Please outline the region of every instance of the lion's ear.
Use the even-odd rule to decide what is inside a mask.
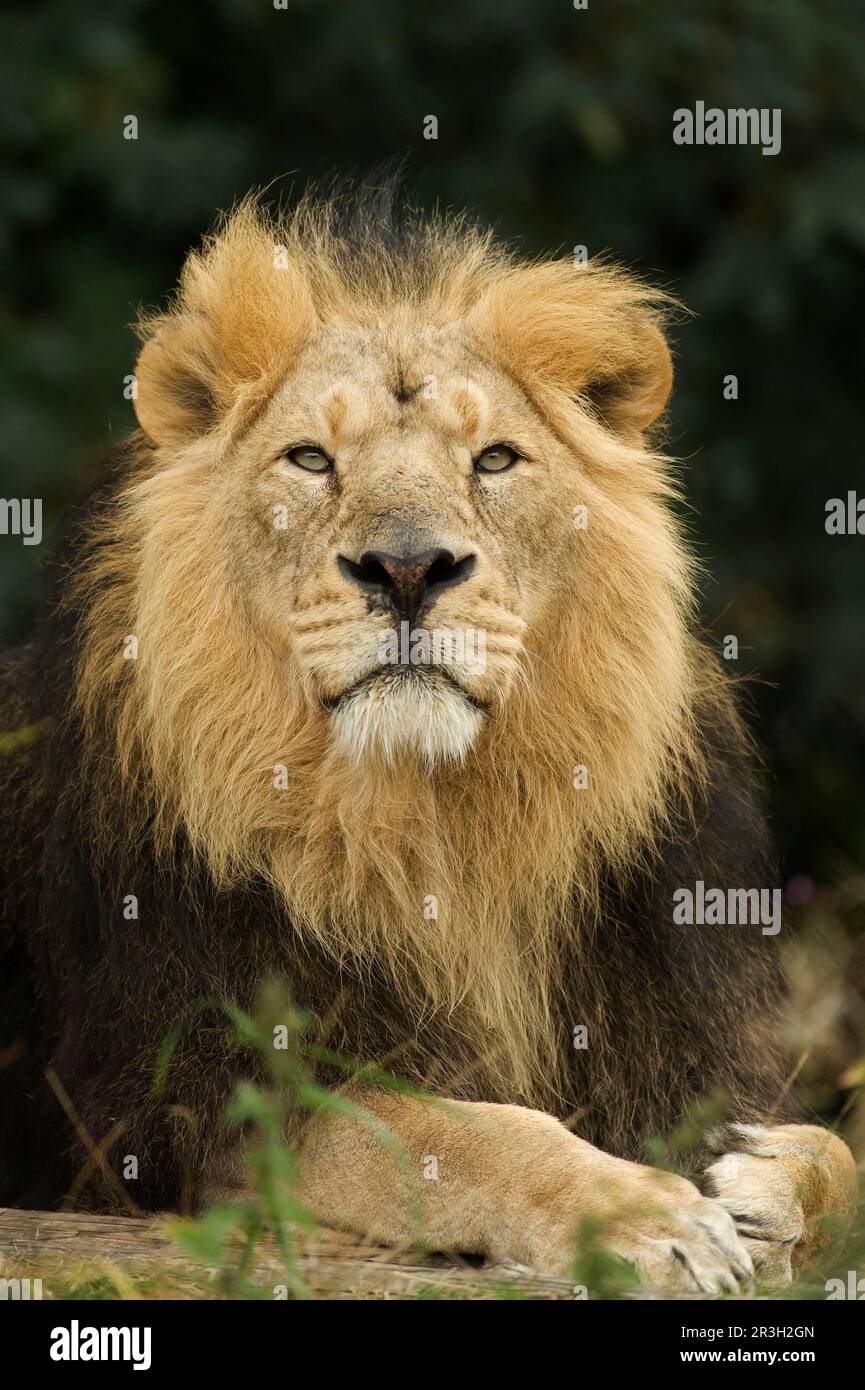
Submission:
[[[604,421],[615,431],[622,434],[642,433],[652,425],[664,411],[671,393],[673,380],[672,357],[663,332],[653,324],[635,319],[625,331],[629,339],[628,350],[623,352],[615,369],[608,372],[601,370],[580,388],[580,393]]]
[[[195,336],[182,318],[164,320],[162,326],[144,343],[136,367],[135,411],[140,426],[153,442],[161,446],[181,445],[207,432],[215,422],[218,413],[212,385],[214,374],[213,368],[197,357],[193,345]]]
[[[202,435],[219,423],[234,406],[277,382],[315,326],[317,320],[300,247],[283,243],[290,241],[288,230],[271,225],[251,202],[242,205],[204,245],[202,251],[191,253],[184,264],[173,306],[165,313],[143,318],[138,330],[145,341],[136,366],[136,414],[141,428],[159,446],[177,446]]]
[[[642,434],[658,417],[666,405],[672,385],[672,360],[663,330],[663,311],[670,299],[612,266],[557,261],[505,271],[472,310],[473,327],[484,337],[491,336],[507,367],[529,387],[551,385],[588,404],[610,429],[625,436]]]

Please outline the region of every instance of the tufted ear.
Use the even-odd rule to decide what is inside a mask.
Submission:
[[[588,404],[611,430],[624,436],[640,435],[664,410],[672,385],[672,361],[662,327],[664,307],[671,302],[669,297],[644,285],[618,268],[591,262],[579,267],[566,260],[504,270],[474,307],[469,319],[481,340],[491,340],[507,368],[529,388],[551,384]]]
[[[253,387],[267,388],[289,364],[315,325],[316,317],[300,251],[280,244],[280,230],[267,222],[251,202],[241,206],[214,235],[207,238],[201,251],[191,253],[184,264],[174,301],[166,313],[143,317],[138,330],[144,341],[136,367],[136,413],[141,429],[159,446],[179,446],[211,430]]]

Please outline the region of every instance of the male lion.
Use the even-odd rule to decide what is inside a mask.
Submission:
[[[761,888],[773,881],[751,753],[725,678],[692,627],[692,569],[672,510],[668,468],[644,437],[668,401],[672,365],[661,327],[665,298],[610,265],[519,261],[460,219],[391,218],[363,196],[350,208],[307,200],[283,223],[244,203],[185,264],[174,303],[144,322],[135,406],[141,430],[60,543],[55,598],[37,641],[3,661],[3,730],[24,731],[3,761],[3,932],[0,1200],[34,1204],[57,1200],[86,1157],[43,1078],[50,1064],[92,1140],[138,1159],[137,1201],[152,1210],[177,1205],[185,1182],[198,1202],[239,1182],[238,1142],[220,1118],[244,1064],[202,1001],[219,997],[249,1009],[263,977],[285,980],[300,1008],[329,1023],[328,1047],[432,1088],[445,1104],[365,1084],[358,1111],[336,1107],[296,1131],[304,1200],[323,1223],[392,1244],[412,1238],[418,1197],[426,1244],[567,1272],[582,1223],[600,1223],[606,1245],[657,1286],[727,1290],[759,1265],[780,1278],[823,1245],[827,1214],[843,1223],[854,1203],[853,1159],[841,1141],[813,1125],[774,1124],[783,1092],[774,943],[757,925],[684,926],[674,921],[673,892],[697,884]],[[649,1138],[667,1134],[705,1097],[725,1100],[731,1118],[704,1186],[642,1164]],[[153,1093],[153,1058],[179,1018],[186,1024],[164,1096]],[[398,1138],[411,1171],[380,1140],[382,1125]],[[90,1203],[112,1201],[89,1172]],[[433,1156],[438,1179],[413,1182]]]

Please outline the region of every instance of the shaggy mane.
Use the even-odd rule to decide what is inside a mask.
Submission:
[[[692,571],[669,505],[672,489],[666,463],[643,442],[641,423],[653,387],[644,366],[658,333],[665,298],[609,264],[519,261],[464,219],[382,216],[382,205],[305,201],[288,217],[272,217],[249,200],[233,212],[188,260],[171,306],[142,320],[141,332],[161,397],[199,423],[188,435],[158,449],[138,434],[128,448],[122,479],[96,522],[73,591],[82,618],[76,704],[86,730],[89,776],[101,789],[93,838],[106,855],[120,834],[151,837],[160,856],[173,859],[179,846],[223,888],[263,879],[278,892],[292,930],[360,973],[382,971],[418,1020],[440,1013],[491,1057],[512,1093],[539,1104],[558,1092],[561,1040],[553,1034],[556,964],[564,932],[593,932],[604,881],[644,862],[703,773],[693,711],[700,700],[728,705],[721,683],[691,633]],[[357,770],[333,747],[326,715],[252,630],[220,537],[219,491],[232,445],[269,398],[319,324],[335,319],[362,324],[414,313],[435,324],[469,320],[481,351],[518,379],[584,465],[591,524],[580,541],[579,576],[556,576],[569,610],[525,640],[524,676],[461,767]],[[589,789],[574,790],[573,768],[588,768]],[[124,659],[124,637],[137,637],[138,659]],[[275,767],[287,769],[288,790],[274,789]],[[285,248],[285,268],[274,269],[275,248]]]

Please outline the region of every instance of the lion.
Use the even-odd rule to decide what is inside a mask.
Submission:
[[[763,889],[775,880],[757,762],[729,683],[696,624],[694,566],[674,504],[678,482],[653,440],[672,388],[667,296],[606,260],[521,259],[463,216],[391,213],[387,198],[365,193],[342,200],[307,196],[287,215],[246,199],[187,257],[173,301],[142,319],[134,403],[139,429],[63,532],[52,567],[52,596],[36,640],[2,661],[3,727],[47,730],[3,759],[3,972],[0,1134],[2,1200],[33,1206],[58,1201],[78,1173],[77,1197],[106,1209],[115,1198],[79,1139],[138,1158],[137,1202],[154,1211],[242,1188],[242,1142],[222,1119],[237,1078],[255,1071],[215,1026],[208,999],[251,1009],[262,979],[280,979],[305,1015],[327,1020],[329,1049],[362,1062],[352,1107],[333,1106],[291,1125],[303,1201],[323,1225],[393,1246],[416,1239],[413,1201],[421,1201],[424,1244],[566,1274],[583,1222],[601,1222],[607,1247],[657,1288],[725,1292],[760,1269],[783,1281],[849,1220],[856,1194],[853,1156],[837,1136],[797,1118],[786,1102],[776,945],[756,924],[685,926],[674,920],[673,893],[696,883]],[[689,1177],[647,1164],[647,1145],[719,1097],[729,1122],[708,1135]],[[164,1095],[153,1091],[154,1057],[179,1018],[185,1028]],[[43,1077],[48,1067],[70,1099],[79,1133],[71,1131]],[[393,1069],[403,1090],[371,1080],[374,1067]],[[437,1180],[414,1182],[432,1155]],[[380,1138],[394,1135],[411,1171]]]

